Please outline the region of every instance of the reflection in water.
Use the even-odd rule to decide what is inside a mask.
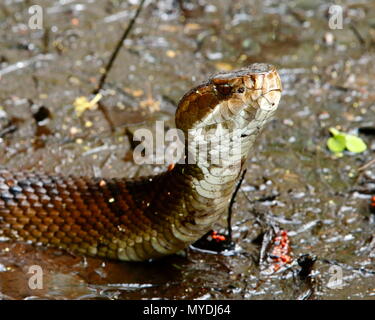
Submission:
[[[176,257],[168,257],[155,262],[143,263],[129,263],[74,256],[55,249],[36,248],[26,244],[0,243],[1,291],[8,296],[14,299],[36,298],[71,299],[87,299],[92,298],[113,299],[121,297],[128,299],[141,298],[140,291],[144,293],[150,292],[150,299],[156,290],[148,290],[163,286],[178,285],[181,281],[181,269],[174,266],[177,264],[182,265],[186,262],[184,258]],[[40,266],[43,272],[42,279],[43,289],[34,289],[30,288],[29,282],[34,273],[29,274],[29,268],[34,265]]]

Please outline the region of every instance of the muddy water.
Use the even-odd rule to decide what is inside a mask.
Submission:
[[[371,1],[343,2],[344,17],[342,30],[329,29],[328,5],[322,1],[257,1],[184,1],[182,6],[175,1],[166,0],[147,4],[124,46],[108,78],[103,102],[116,128],[113,133],[100,110],[90,110],[77,117],[73,103],[78,96],[89,96],[97,83],[104,66],[136,7],[138,1],[36,1],[44,9],[43,30],[31,30],[27,25],[29,16],[27,2],[9,0],[0,4],[0,85],[1,165],[14,170],[33,169],[65,174],[131,177],[165,170],[165,166],[140,168],[134,164],[126,128],[152,127],[155,120],[165,120],[167,126],[173,126],[173,114],[178,100],[184,92],[213,72],[235,68],[254,62],[268,62],[278,66],[284,84],[284,94],[277,115],[260,138],[248,165],[249,169],[234,206],[234,238],[238,246],[231,255],[216,255],[189,249],[185,255],[168,257],[151,263],[123,263],[76,256],[53,249],[37,248],[27,244],[0,242],[0,294],[6,299],[136,299],[140,298],[207,299],[315,299],[375,299],[375,216],[369,212],[370,195],[375,193],[375,167],[359,168],[374,158],[375,139],[373,134],[360,134],[369,147],[363,154],[334,156],[324,147],[332,126],[354,134],[361,127],[375,127],[375,59],[375,11]],[[288,232],[294,262],[278,272],[265,273],[260,271],[259,258],[261,234],[270,230],[270,224]],[[317,257],[309,281],[300,278],[297,258],[305,254]],[[29,267],[39,265],[44,273],[42,289],[31,289]],[[336,275],[342,280],[340,286],[330,286]],[[216,228],[223,231],[224,222]]]

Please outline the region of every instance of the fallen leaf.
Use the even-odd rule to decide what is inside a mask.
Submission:
[[[90,101],[85,97],[83,96],[76,98],[73,104],[74,105],[77,116],[79,117],[87,110],[92,110],[96,108],[97,106],[97,104],[102,97],[103,96],[99,93]]]

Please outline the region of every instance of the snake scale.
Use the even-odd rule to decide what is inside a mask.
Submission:
[[[179,102],[175,117],[176,127],[185,134],[185,149],[192,154],[195,161],[181,161],[170,170],[156,176],[133,179],[116,178],[112,179],[66,176],[32,172],[14,172],[0,169],[0,237],[40,245],[50,246],[85,255],[128,261],[143,261],[174,253],[184,248],[205,234],[226,212],[237,180],[243,170],[256,137],[277,108],[281,95],[281,80],[275,68],[267,64],[253,64],[240,70],[220,73],[186,93]],[[209,160],[220,152],[216,144],[208,144],[208,158],[202,157],[203,152],[192,145],[194,141],[206,141],[212,138],[230,137],[226,145],[228,152],[237,153],[239,161],[234,162],[224,158],[214,162]],[[232,131],[238,134],[229,136]]]

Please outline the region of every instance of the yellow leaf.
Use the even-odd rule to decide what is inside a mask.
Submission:
[[[74,103],[72,104],[74,105],[77,116],[79,117],[87,110],[92,110],[96,108],[97,104],[102,97],[102,96],[99,92],[90,102],[87,98],[87,97],[82,96],[75,99]]]

